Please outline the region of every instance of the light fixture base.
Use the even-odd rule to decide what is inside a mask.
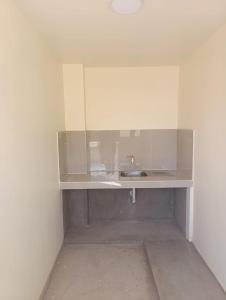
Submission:
[[[112,0],[112,1],[111,5],[114,12],[121,14],[133,14],[137,12],[142,8],[143,4],[143,0]]]

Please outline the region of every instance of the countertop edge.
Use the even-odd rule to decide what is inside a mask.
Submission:
[[[71,182],[61,181],[60,184],[60,189],[62,190],[79,189],[119,189],[142,188],[189,188],[193,186],[193,180],[191,179],[172,179],[170,180],[161,180],[139,181],[128,181],[130,180],[124,181],[75,181]]]

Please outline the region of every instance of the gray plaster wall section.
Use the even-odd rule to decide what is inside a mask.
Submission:
[[[88,205],[89,205],[87,195],[87,191],[85,190],[67,190],[63,191],[63,203],[64,208],[63,212],[64,216],[64,231],[66,232],[69,228],[76,227],[78,227],[77,228],[86,226],[89,222],[89,218],[88,214],[89,210]]]
[[[174,216],[174,208],[173,189],[137,189],[136,194],[136,201],[134,204],[130,196],[130,190],[89,190],[88,193],[89,205],[90,223],[95,224],[96,222],[109,220],[107,221],[135,220],[139,221],[146,220],[151,220],[172,219]]]
[[[185,237],[186,233],[186,205],[187,189],[185,188],[181,188],[179,189],[175,189],[174,192],[174,207],[175,219],[178,226],[181,230]]]
[[[136,203],[132,203],[129,192],[130,190],[125,189],[123,190],[70,190],[63,191],[65,233],[69,229],[74,228],[85,227],[88,225],[93,225],[107,221],[115,222],[122,221],[161,221],[163,220],[176,221],[184,234],[185,234],[186,224],[186,214],[184,215],[186,207],[186,196],[185,189],[179,189],[179,193],[177,189],[138,189]]]
[[[69,195],[68,197],[69,192],[68,191],[64,191],[62,192],[63,206],[63,220],[64,232],[67,232],[70,226],[69,220],[70,218],[69,201]]]
[[[158,130],[130,130],[84,131],[67,131],[59,133],[59,161],[61,174],[84,174],[91,171],[112,171],[133,169],[146,170],[156,169],[173,170],[179,169],[182,170],[191,170],[192,166],[193,138],[193,130],[160,129]],[[132,166],[127,156],[130,155],[135,155],[135,162]]]

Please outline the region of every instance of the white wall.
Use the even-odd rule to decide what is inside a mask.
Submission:
[[[84,78],[85,96],[80,92],[82,79],[78,75],[83,76],[80,66],[72,65],[66,65],[65,70],[64,80],[65,102],[66,112],[65,117],[67,130],[82,130],[80,115],[86,117],[86,128],[90,130],[133,129],[177,128],[177,115],[178,95],[179,73],[179,67],[175,66],[169,67],[148,67],[126,68],[84,68]],[[84,98],[86,111],[84,116],[82,102]]]
[[[58,184],[57,151],[56,131],[63,127],[63,99],[61,66],[55,60],[43,41],[36,32],[9,0],[2,0],[0,12],[0,136],[1,143],[0,150],[0,266],[0,299],[9,300],[37,300],[62,243],[63,234],[61,200]]]
[[[85,130],[85,109],[84,86],[84,78],[83,65],[68,64],[64,64],[63,67],[64,97],[65,117],[65,126],[67,130]]]
[[[195,212],[194,235],[194,243],[226,291],[226,190],[225,186],[226,178],[226,41],[226,25],[217,32],[200,48],[189,58],[185,62],[181,68],[180,75],[179,127],[184,128],[193,128],[196,130],[195,153]]]

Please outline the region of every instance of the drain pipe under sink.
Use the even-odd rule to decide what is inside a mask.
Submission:
[[[136,190],[137,189],[133,188],[130,190],[130,195],[131,203],[134,204],[136,203]]]

